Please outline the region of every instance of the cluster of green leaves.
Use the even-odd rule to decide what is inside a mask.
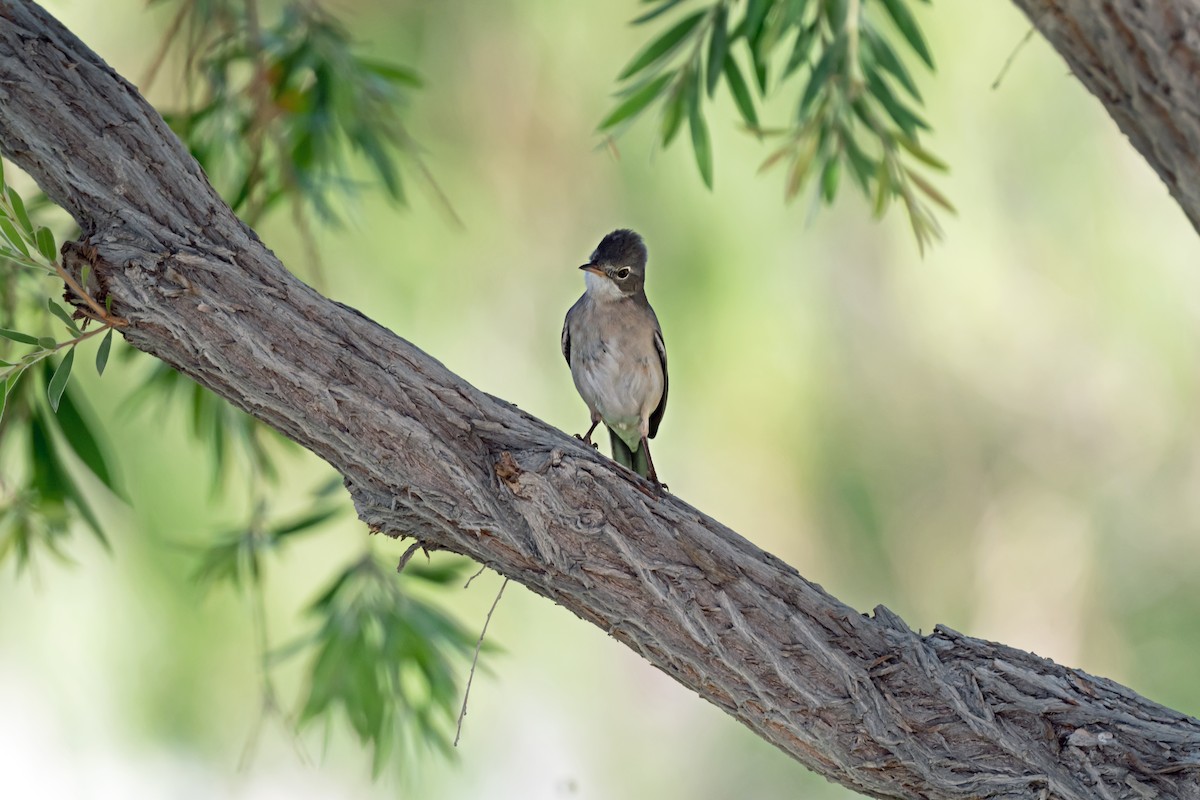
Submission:
[[[921,145],[918,137],[929,127],[913,107],[923,102],[917,84],[891,41],[897,39],[928,68],[934,68],[931,54],[907,0],[720,0],[684,14],[631,59],[618,78],[625,83],[615,107],[600,124],[600,131],[611,131],[637,118],[657,102],[661,110],[660,139],[668,147],[687,120],[699,173],[709,188],[713,182],[712,144],[704,114],[704,98],[711,98],[724,82],[746,126],[756,134],[782,137],[783,143],[764,161],[763,168],[786,164],[785,197],[790,200],[815,181],[814,201],[829,204],[835,199],[844,170],[873,202],[875,215],[882,215],[894,199],[903,203],[919,247],[941,234],[930,203],[954,210],[948,201],[916,168],[915,162],[938,171],[946,166]],[[765,128],[760,122],[757,104],[796,76],[805,76],[792,119],[782,128]],[[678,8],[692,5],[688,0],[642,0],[653,7],[633,21],[645,25]]]
[[[201,587],[232,586],[249,599],[262,659],[264,711],[280,710],[271,674],[275,666],[303,658],[308,678],[304,698],[296,713],[288,716],[302,726],[319,720],[328,725],[340,714],[363,743],[373,750],[373,771],[377,775],[388,762],[426,746],[446,751],[459,695],[458,674],[473,650],[474,639],[462,625],[412,593],[407,585],[419,581],[439,588],[460,580],[468,563],[463,559],[445,559],[434,565],[408,564],[400,576],[368,547],[360,558],[338,571],[327,588],[308,606],[307,615],[315,622],[311,633],[283,647],[272,649],[267,638],[263,593],[268,556],[280,556],[290,543],[315,530],[345,509],[332,498],[340,482],[332,482],[316,491],[314,509],[282,520],[271,521],[266,503],[257,504],[249,525],[226,531],[200,550],[195,577]]]
[[[260,26],[255,3],[192,2],[180,6],[181,24],[172,27],[166,45],[186,28],[186,76],[197,75],[201,84],[192,87],[193,105],[165,116],[236,212],[252,224],[285,199],[314,208],[325,222],[337,220],[335,196],[341,200],[358,191],[352,173],[354,156],[361,157],[392,199],[402,201],[405,193],[400,173],[400,156],[406,156],[421,169],[417,147],[407,133],[401,116],[408,94],[421,85],[413,70],[362,57],[345,28],[311,2],[288,3],[275,25]]]
[[[309,614],[319,622],[313,636],[299,643],[314,654],[308,692],[300,717],[301,725],[320,718],[328,722],[339,708],[361,741],[373,747],[373,770],[377,775],[387,761],[429,746],[448,753],[449,734],[453,729],[460,692],[456,671],[464,667],[474,648],[474,637],[456,621],[397,584],[395,571],[370,553],[344,570],[309,607]],[[460,580],[466,564],[462,559],[433,566],[407,565],[401,577],[443,586]]]
[[[97,372],[104,373],[112,343],[112,328],[102,325],[85,332],[78,321],[58,303],[45,296],[49,285],[63,285],[54,233],[47,227],[34,224],[19,193],[6,182],[0,164],[0,296],[4,299],[0,324],[0,449],[25,452],[27,469],[0,479],[0,561],[12,554],[21,570],[40,549],[65,559],[63,543],[77,514],[102,542],[108,544],[100,524],[71,469],[68,453],[110,490],[119,494],[110,460],[82,393],[68,384],[78,343],[103,333],[95,358]],[[37,313],[22,315],[22,322],[17,322],[22,299],[37,303]],[[66,338],[54,337],[54,328],[65,328]],[[83,274],[81,284],[86,288],[89,275]]]

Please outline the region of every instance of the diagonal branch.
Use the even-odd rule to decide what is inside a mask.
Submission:
[[[64,248],[64,265],[77,274],[85,262],[127,325],[122,335],[319,455],[341,471],[361,517],[372,529],[464,554],[547,597],[601,628],[804,764],[851,789],[880,798],[1065,798],[1167,796],[1200,800],[1200,721],[1150,702],[1126,688],[1017,650],[940,629],[922,638],[884,607],[862,616],[740,536],[674,496],[651,500],[633,475],[513,405],[478,391],[417,348],[346,306],[328,300],[293,277],[216,195],[184,148],[136,91],[38,6],[27,0],[0,0],[0,147],[81,224],[83,239]]]

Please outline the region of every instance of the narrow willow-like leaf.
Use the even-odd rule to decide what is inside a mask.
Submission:
[[[864,152],[852,134],[848,131],[843,131],[841,138],[847,163],[850,168],[852,177],[854,178],[865,195],[870,196],[870,183],[876,171],[876,162]]]
[[[84,414],[86,407],[69,384],[61,397],[55,418],[68,445],[95,476],[116,495],[121,495],[99,439],[96,434],[94,421],[90,422]]]
[[[810,135],[805,140],[797,149],[796,156],[791,165],[785,190],[785,200],[789,201],[795,198],[803,185],[819,145],[818,137]]]
[[[713,27],[709,42],[707,66],[707,93],[711,98],[718,83],[727,58],[727,14],[725,5],[718,5],[714,13]]]
[[[880,104],[897,125],[910,137],[915,137],[919,129],[928,129],[927,123],[911,110],[893,94],[876,72],[870,72],[866,75],[868,88],[871,94]]]
[[[661,132],[661,139],[664,147],[668,146],[680,130],[685,111],[687,88],[690,82],[690,77],[686,72],[676,83],[664,105]]]
[[[17,192],[11,187],[7,187],[6,190],[9,202],[14,212],[16,220],[28,237],[32,238],[34,234],[34,230],[21,198]]]
[[[608,129],[633,116],[640,112],[654,100],[675,74],[672,72],[666,72],[648,83],[628,97],[611,112],[601,123],[599,127],[601,131]]]
[[[894,138],[909,153],[928,166],[939,171],[945,171],[949,168],[947,164],[922,147],[915,139],[901,135]]]
[[[631,24],[636,25],[641,25],[654,19],[678,5],[686,0],[666,0],[662,4],[648,12],[634,19]]]
[[[934,65],[931,53],[918,26],[907,5],[907,0],[880,0],[898,29],[907,42],[927,66],[933,69]]]
[[[59,304],[55,303],[53,299],[48,298],[47,301],[48,308],[52,314],[58,318],[67,325],[70,331],[78,336],[81,332],[75,321]]]
[[[673,52],[697,26],[707,12],[701,11],[693,14],[678,23],[640,52],[626,67],[617,78],[620,80],[625,80]]]
[[[0,329],[0,336],[24,344],[39,345],[39,339],[35,337],[17,331],[6,329]]]
[[[420,88],[424,85],[419,74],[414,70],[397,65],[362,58],[359,62],[362,67],[372,73],[384,78],[390,82],[414,88]]]
[[[110,354],[114,330],[110,328],[104,337],[97,351],[95,364],[98,375],[102,376]]]
[[[7,216],[0,214],[0,231],[13,247],[15,247],[26,258],[30,258],[30,252],[23,238],[17,230],[16,226],[12,222]]]
[[[764,17],[771,6],[771,0],[749,0],[745,15],[731,38],[745,37],[752,45],[760,34]]]
[[[935,187],[918,174],[910,170],[905,170],[908,177],[921,191],[933,201],[951,213],[957,213],[955,208],[946,197],[939,192]]]
[[[812,71],[807,85],[799,103],[798,117],[802,120],[811,105],[839,65],[846,48],[846,39],[840,36],[831,43],[827,44],[825,50]]]
[[[702,178],[706,186],[711,189],[713,185],[713,167],[711,143],[708,130],[704,119],[699,98],[689,106],[689,123],[696,162]]]
[[[753,72],[761,95],[766,96],[769,76],[769,63],[767,57],[767,53],[756,48],[753,52]]]
[[[791,154],[795,151],[795,143],[789,142],[771,153],[762,163],[758,169],[757,174],[763,174],[782,161],[787,156]]]
[[[923,98],[910,74],[887,41],[872,29],[868,27],[864,29],[864,40],[868,45],[878,65],[893,76],[916,101],[921,102]]]
[[[35,242],[40,253],[48,261],[53,262],[57,257],[58,253],[54,235],[52,231],[45,227],[39,227],[35,234]]]
[[[731,52],[726,58],[724,66],[725,78],[735,102],[742,116],[750,126],[757,128],[758,118],[750,91],[736,63]]]
[[[318,510],[306,515],[302,518],[279,526],[269,531],[272,539],[283,538],[315,527],[328,520],[341,511],[340,507],[335,506]]]
[[[56,369],[48,384],[47,391],[48,399],[51,407],[56,413],[59,407],[60,401],[68,381],[73,363],[75,348],[71,347]]]
[[[821,181],[821,193],[824,200],[827,204],[831,204],[836,196],[840,174],[840,160],[836,154],[831,154],[826,162],[822,172]]]
[[[876,175],[876,188],[873,211],[875,217],[880,218],[886,210],[892,196],[894,188],[892,184],[891,172],[886,158],[879,163]]]
[[[813,44],[817,38],[817,25],[815,21],[812,25],[799,29],[792,51],[785,66],[782,77],[787,78],[801,66],[807,62]]]

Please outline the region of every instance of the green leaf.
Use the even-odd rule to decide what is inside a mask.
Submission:
[[[840,173],[840,159],[835,155],[831,155],[827,161],[824,167],[821,178],[821,190],[823,198],[827,204],[831,204],[835,198],[839,181]]]
[[[910,180],[928,197],[946,210],[952,213],[956,213],[956,209],[945,196],[940,193],[935,187],[919,175],[911,170],[906,169],[905,172]]]
[[[72,317],[59,304],[55,303],[53,299],[47,298],[47,304],[50,312],[64,322],[75,335],[80,335],[81,331]]]
[[[719,5],[715,8],[713,26],[709,44],[707,66],[707,93],[709,97],[713,95],[726,62],[727,56],[727,14],[725,5]]]
[[[0,336],[24,344],[39,345],[39,339],[35,337],[17,331],[0,328]]]
[[[18,193],[11,187],[7,187],[6,190],[8,199],[13,209],[17,222],[25,232],[28,237],[32,238],[34,234],[34,230],[25,208],[22,200]]]
[[[610,113],[600,124],[599,130],[603,131],[610,128],[640,112],[655,99],[673,76],[673,72],[667,72],[649,82],[629,96]]]
[[[47,393],[51,408],[57,413],[60,401],[67,384],[73,363],[75,348],[71,347],[56,369],[47,387]]]
[[[301,518],[279,526],[268,531],[272,539],[278,539],[304,531],[317,526],[331,518],[341,511],[340,507],[334,506],[312,512]]]
[[[110,328],[104,337],[97,351],[95,364],[98,375],[102,376],[108,360],[111,348],[112,340],[114,331]]]
[[[894,138],[905,150],[922,162],[934,169],[941,171],[945,171],[949,168],[947,164],[920,146],[916,139],[903,135],[899,135]]]
[[[640,25],[652,20],[675,7],[686,0],[667,0],[656,8],[634,19],[631,24],[634,25]]]
[[[851,174],[866,196],[870,197],[870,183],[877,170],[877,163],[863,151],[852,134],[847,131],[843,131],[841,139],[844,149],[846,160],[851,169]]]
[[[813,24],[799,30],[793,48],[783,72],[783,78],[787,78],[801,66],[807,62],[813,44],[816,40],[818,26],[815,21]]]
[[[767,93],[768,73],[768,54],[759,48],[752,51],[753,59],[753,72],[761,95],[765,97]]]
[[[918,129],[928,129],[927,123],[912,111],[892,93],[877,72],[869,72],[866,77],[869,91],[901,129],[910,137],[916,137]]]
[[[681,21],[649,45],[634,58],[618,76],[618,80],[625,80],[650,65],[672,53],[698,25],[707,12],[699,11]]]
[[[661,129],[662,143],[664,147],[669,145],[680,129],[684,113],[687,97],[687,87],[690,82],[689,75],[684,74],[676,84],[664,105]]]
[[[745,37],[752,45],[751,49],[753,50],[753,44],[757,39],[761,31],[764,17],[769,10],[772,4],[769,0],[749,0],[745,15],[731,38]]]
[[[920,30],[907,5],[907,0],[880,0],[899,31],[911,47],[930,69],[934,69],[934,64],[931,54]]]
[[[391,82],[414,88],[419,88],[423,87],[423,81],[416,71],[406,67],[367,59],[359,59],[358,63],[362,68]]]
[[[0,231],[13,247],[20,251],[28,259],[30,255],[28,247],[12,222],[7,216],[0,214]]]
[[[55,349],[58,343],[53,337],[38,337],[37,344],[44,349],[51,350]]]
[[[879,66],[892,75],[916,101],[922,102],[922,97],[915,83],[910,74],[886,40],[870,28],[864,29],[865,39]]]
[[[738,67],[732,54],[728,54],[724,66],[725,78],[736,105],[745,121],[754,128],[758,128],[758,120],[752,97],[748,87]]]
[[[63,433],[67,443],[87,468],[110,490],[119,497],[123,495],[117,485],[102,446],[94,431],[96,426],[87,420],[81,407],[82,402],[74,397],[74,393],[69,386],[61,398],[55,419]]]
[[[35,236],[35,240],[38,250],[47,261],[53,262],[57,258],[58,253],[54,235],[52,231],[45,227],[39,227],[36,232]]]
[[[846,49],[846,40],[844,36],[840,36],[827,45],[821,57],[813,68],[799,105],[798,118],[804,119],[806,112],[819,93],[825,86],[830,77],[838,68]]]
[[[705,184],[710,190],[713,186],[713,168],[711,144],[708,131],[701,109],[699,99],[689,105],[689,121],[694,152],[698,169]]]

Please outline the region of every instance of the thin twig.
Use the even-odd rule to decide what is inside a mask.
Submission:
[[[478,659],[486,631],[495,610],[509,580],[506,576],[503,581],[488,613],[476,645],[469,675],[464,694],[462,706],[458,718],[455,737],[453,745],[457,748],[461,734],[463,722],[466,714],[469,695]]]
[[[465,589],[469,588],[470,584],[486,570],[486,566],[481,566],[479,570],[468,579],[465,583],[463,587]]]
[[[184,21],[195,0],[187,0],[181,6],[166,32],[154,57],[144,76],[139,88],[140,92],[144,95],[148,93],[159,72],[171,45],[178,35]]]
[[[112,327],[124,327],[128,325],[127,320],[111,315],[92,298],[62,266],[56,258],[50,262],[58,275],[74,293],[88,305],[98,316],[100,320]]]
[[[1029,41],[1035,32],[1036,28],[1032,24],[1024,36],[1013,49],[1007,58],[1000,72],[991,87],[994,90],[998,89],[1003,79],[1020,51]]]

